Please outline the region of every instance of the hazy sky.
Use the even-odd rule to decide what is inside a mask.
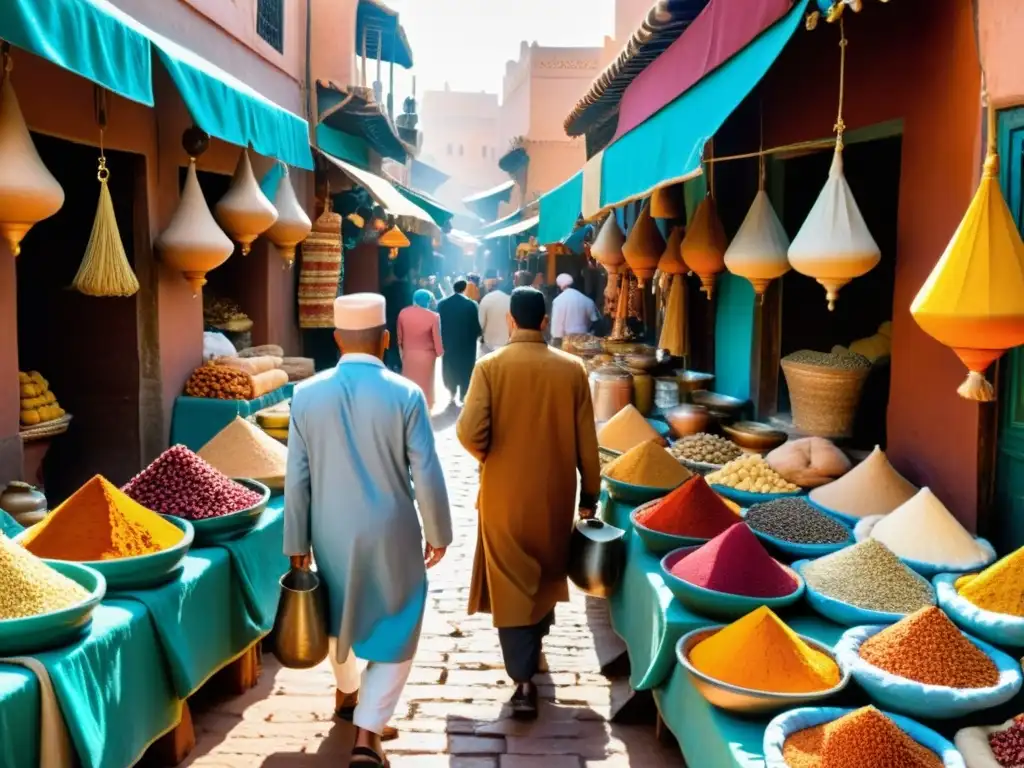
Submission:
[[[506,60],[517,59],[521,41],[560,46],[601,46],[604,36],[614,33],[614,0],[387,0],[388,5],[398,11],[413,50],[418,91],[442,89],[447,80],[453,90],[500,92]],[[404,70],[396,69],[396,94],[400,99],[408,95],[409,82]]]

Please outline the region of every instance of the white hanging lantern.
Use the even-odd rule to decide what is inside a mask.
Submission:
[[[750,281],[757,296],[762,297],[771,281],[784,275],[790,268],[787,256],[789,240],[765,190],[761,188],[757,193],[739,229],[725,253],[724,257],[726,268],[732,273]]]
[[[274,203],[279,216],[266,234],[279,250],[281,256],[290,267],[294,262],[296,247],[308,236],[312,229],[312,223],[300,204],[291,183],[287,165],[286,165],[275,195]]]
[[[221,226],[240,246],[241,253],[246,256],[250,251],[252,243],[272,226],[277,218],[277,211],[269,199],[264,195],[255,178],[249,158],[247,149],[243,149],[234,173],[230,188],[215,206],[215,216]]]

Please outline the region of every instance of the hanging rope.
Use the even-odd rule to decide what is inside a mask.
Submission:
[[[843,117],[843,111],[845,91],[845,79],[846,55],[848,42],[845,33],[845,26],[843,17],[841,15],[839,19],[840,39],[840,63],[839,86],[838,108],[837,119],[833,129],[836,134],[836,140],[835,145],[837,150],[842,150],[844,146],[843,139],[846,126]]]

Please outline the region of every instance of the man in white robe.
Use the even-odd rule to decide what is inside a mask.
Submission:
[[[284,548],[294,567],[309,568],[311,551],[328,594],[332,635],[330,659],[336,676],[338,714],[358,727],[352,766],[385,765],[381,741],[408,677],[418,641],[427,592],[426,570],[441,560],[453,536],[447,492],[424,396],[416,385],[386,369],[382,360],[389,343],[384,298],[377,294],[353,294],[335,299],[335,337],[342,354],[339,364],[298,385],[292,400],[286,480]],[[369,662],[360,680],[357,658]]]

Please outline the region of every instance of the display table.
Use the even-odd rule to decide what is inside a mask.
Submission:
[[[40,686],[35,676],[29,671],[20,667],[0,665],[0,766],[15,768],[36,768],[39,763],[40,701]]]
[[[225,400],[180,396],[176,398],[172,417],[171,444],[182,444],[194,451],[198,451],[213,437],[237,417],[247,418],[261,410],[291,398],[294,386],[291,382],[255,400]]]

